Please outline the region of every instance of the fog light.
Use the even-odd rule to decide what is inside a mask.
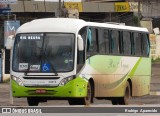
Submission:
[[[70,81],[76,78],[73,76],[68,77],[63,79],[62,80],[59,85],[59,86],[63,86]]]

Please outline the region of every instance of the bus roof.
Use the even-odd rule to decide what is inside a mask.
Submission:
[[[89,27],[90,26],[103,27],[114,29],[119,29],[126,30],[137,31],[148,32],[148,29],[147,28],[137,27],[131,26],[119,25],[115,24],[111,23],[113,24],[107,23],[98,23],[92,22],[88,22]]]
[[[72,33],[76,33],[78,29],[79,29],[85,26],[93,26],[102,27],[111,28],[120,29],[129,30],[138,31],[147,32],[149,31],[145,28],[138,27],[128,26],[113,24],[102,23],[88,22],[85,21],[80,19],[64,18],[46,18],[42,19],[37,19],[30,22],[23,24],[19,29],[18,27],[17,33],[29,33],[34,32],[32,33],[41,32],[55,32]]]
[[[45,18],[41,19],[37,19],[27,23],[23,24],[17,31],[17,33],[27,33],[34,32],[32,33],[37,32],[57,32],[72,33],[76,33],[77,29],[78,29],[86,25],[86,22],[85,21],[80,19],[64,18]]]

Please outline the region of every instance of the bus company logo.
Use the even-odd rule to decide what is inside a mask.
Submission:
[[[2,108],[2,113],[12,113],[11,110],[11,108]]]
[[[39,71],[40,69],[40,65],[31,65],[30,68],[31,71]]]

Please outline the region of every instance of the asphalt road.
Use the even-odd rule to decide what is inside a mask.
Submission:
[[[152,66],[152,70],[151,87],[151,91],[150,95],[146,95],[146,96],[132,98],[130,101],[130,105],[160,105],[160,64],[155,64],[153,65]],[[0,106],[28,106],[26,99],[27,98],[14,98],[13,101],[13,105],[10,99],[10,88],[9,83],[0,83]],[[66,107],[70,107],[67,100],[49,100],[49,101],[42,103],[39,104],[39,106],[47,106],[62,107],[60,106]],[[93,104],[88,107],[95,107],[112,106],[111,101],[107,100],[98,100],[94,99],[94,104]]]

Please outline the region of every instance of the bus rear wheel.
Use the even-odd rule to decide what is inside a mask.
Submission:
[[[29,106],[38,106],[39,103],[39,99],[35,97],[27,97],[27,101]]]
[[[72,105],[90,105],[91,102],[93,98],[93,96],[92,92],[93,92],[90,82],[88,82],[87,89],[87,96],[84,98],[72,98],[68,100],[69,104]]]
[[[127,81],[125,93],[124,97],[121,98],[119,102],[120,105],[128,105],[129,103],[129,99],[131,98],[131,94],[130,85],[128,81]]]

